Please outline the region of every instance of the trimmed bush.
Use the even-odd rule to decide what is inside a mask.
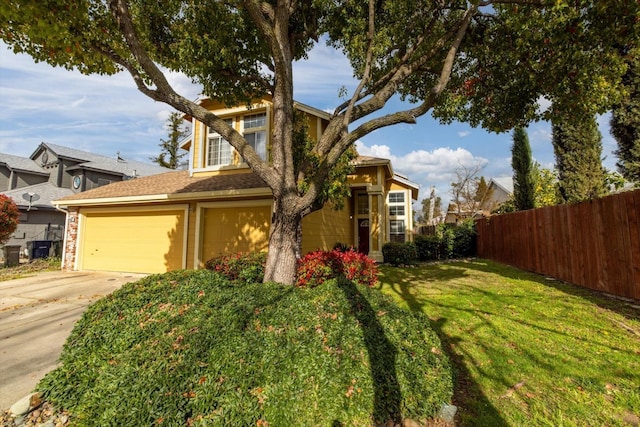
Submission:
[[[254,252],[246,254],[240,253],[232,255],[224,255],[208,260],[205,264],[206,269],[222,274],[231,281],[245,283],[259,283],[263,281],[267,254],[264,252]]]
[[[475,227],[475,221],[471,220],[465,220],[452,229],[453,235],[452,253],[450,258],[460,258],[472,256],[476,254],[476,239],[477,233]]]
[[[55,407],[70,411],[72,425],[101,426],[329,426],[333,425],[356,426],[385,425],[390,419],[400,425],[402,419],[412,419],[423,425],[438,414],[443,402],[450,402],[453,388],[450,364],[426,315],[402,309],[374,288],[334,279],[314,288],[297,288],[277,284],[231,283],[223,275],[202,270],[176,272],[151,276],[125,286],[91,306],[76,325],[64,347],[60,366],[45,377],[37,387]]]
[[[384,261],[395,266],[402,265],[412,265],[418,258],[417,250],[415,244],[411,242],[400,243],[396,242],[389,242],[384,244],[382,250]]]
[[[415,237],[414,242],[416,246],[417,250],[418,258],[421,261],[426,261],[443,259],[444,248],[441,239],[437,236],[425,236],[419,235]]]
[[[436,234],[433,236],[416,236],[415,241],[419,261],[428,261],[461,258],[473,256],[476,254],[476,237],[475,222],[472,220],[464,220],[457,225],[439,224],[436,228]]]
[[[374,260],[365,255],[351,249],[345,251],[338,249],[329,252],[325,251],[317,251],[309,253],[299,260],[298,264],[297,281],[297,286],[302,287],[314,287],[319,285],[330,279],[342,277],[354,282],[368,286],[373,286],[376,284],[378,271]]]

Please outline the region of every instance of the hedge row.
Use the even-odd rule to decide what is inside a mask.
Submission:
[[[417,261],[430,261],[463,258],[476,255],[476,237],[475,222],[471,220],[466,220],[457,225],[441,224],[437,226],[435,235],[427,236],[416,236],[414,242],[400,243],[390,242],[384,245],[382,250],[385,262],[395,265],[409,265]]]

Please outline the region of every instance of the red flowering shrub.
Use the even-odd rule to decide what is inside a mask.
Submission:
[[[3,194],[0,194],[0,244],[8,240],[9,238],[14,232],[17,227],[20,214],[19,210],[13,199]]]
[[[231,281],[238,281],[246,283],[261,283],[263,280],[266,261],[266,252],[254,252],[252,253],[239,253],[231,255],[223,255],[209,260],[205,262],[205,268],[209,270],[217,272],[225,276]]]
[[[376,284],[377,280],[378,272],[377,266],[374,260],[366,255],[352,250],[349,251],[339,252],[340,256],[341,272],[348,280],[372,287]]]
[[[374,260],[365,255],[353,250],[342,251],[333,249],[333,251],[317,251],[309,253],[299,260],[298,265],[297,280],[296,284],[300,287],[315,287],[327,280],[341,276],[351,281],[370,286],[374,286],[377,281],[377,267]]]

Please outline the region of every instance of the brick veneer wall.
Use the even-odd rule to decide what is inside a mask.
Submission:
[[[76,254],[78,231],[79,209],[71,207],[68,211],[65,236],[64,259],[62,269],[66,271],[70,271],[74,270]]]

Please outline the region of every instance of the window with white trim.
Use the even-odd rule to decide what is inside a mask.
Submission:
[[[406,239],[406,215],[405,192],[398,191],[388,193],[389,232],[390,241],[403,243]]]
[[[266,113],[258,113],[260,114],[245,115],[243,118],[243,134],[248,143],[249,143],[261,159],[266,160],[267,154],[267,140],[266,135],[267,126]]]
[[[206,156],[206,166],[218,166],[229,165],[232,160],[232,148],[229,142],[211,128],[208,128]],[[225,121],[228,125],[233,126],[233,118],[225,119]]]
[[[390,241],[394,242],[405,243],[405,220],[390,220]]]

